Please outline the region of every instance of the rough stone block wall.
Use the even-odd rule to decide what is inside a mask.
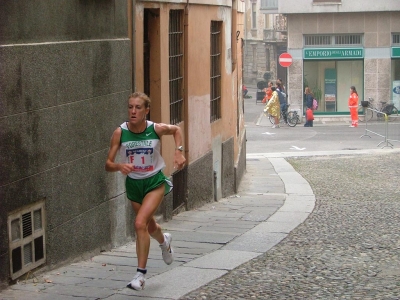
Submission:
[[[237,193],[240,185],[240,183],[246,171],[246,132],[244,132],[244,136],[242,140],[242,144],[240,148],[241,150],[239,154],[238,160],[235,165],[235,193]]]
[[[212,152],[210,152],[204,156],[196,161],[192,163],[188,166],[188,190],[187,209],[190,210],[200,207],[205,204],[214,201],[214,193],[213,156]]]
[[[221,191],[222,189],[222,197],[226,197],[235,193],[235,188],[234,165],[234,139],[233,137],[223,143],[222,144],[222,156],[221,154],[222,162],[222,172],[221,176],[222,186]]]

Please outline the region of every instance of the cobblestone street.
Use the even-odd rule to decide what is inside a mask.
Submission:
[[[316,196],[316,205],[314,210],[305,222],[292,231],[285,239],[265,254],[251,260],[218,279],[181,298],[186,299],[369,299],[400,299],[400,193],[398,186],[400,153],[383,154],[334,156],[316,156],[288,159],[294,168],[309,182]]]

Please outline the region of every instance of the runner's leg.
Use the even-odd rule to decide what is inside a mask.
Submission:
[[[150,241],[150,233],[160,244],[164,242],[164,237],[161,231],[161,227],[156,223],[153,216],[163,199],[164,195],[165,188],[163,184],[158,187],[147,194],[143,200],[142,204],[132,202],[133,208],[136,214],[135,224],[135,228],[137,237],[136,244],[136,249],[138,260],[138,268],[146,269],[146,266],[149,253]]]

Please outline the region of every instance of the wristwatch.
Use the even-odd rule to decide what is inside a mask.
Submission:
[[[184,151],[183,146],[180,146],[175,149],[178,150],[182,152]]]

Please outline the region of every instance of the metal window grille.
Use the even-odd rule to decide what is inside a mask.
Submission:
[[[261,0],[261,9],[266,10],[278,10],[278,0]]]
[[[216,120],[221,118],[221,34],[222,22],[218,21],[211,21],[211,49],[210,76],[210,89],[211,87],[210,96],[210,122],[216,121]]]
[[[314,3],[341,3],[341,0],[313,0]]]
[[[331,36],[327,35],[307,35],[309,36],[305,36],[305,46],[309,46],[326,45],[331,45]]]
[[[362,35],[360,34],[351,34],[347,35],[305,35],[304,38],[304,42],[305,46],[328,46],[326,45],[334,46],[357,45],[362,46]]]
[[[170,10],[169,27],[169,76],[170,110],[170,124],[177,124],[183,120],[183,105],[184,101],[183,84],[183,71],[184,73],[183,58],[184,54],[183,49],[183,10]]]
[[[362,45],[362,42],[361,35],[335,35],[334,38],[334,43],[337,45]]]
[[[37,203],[26,208],[15,212],[9,215],[8,220],[9,249],[10,257],[10,273],[13,280],[44,263],[46,259],[45,250],[45,223],[44,200],[42,200]]]
[[[400,35],[398,32],[397,34],[393,34],[392,37],[392,44],[395,44],[393,45],[398,44],[396,45],[400,44]]]

